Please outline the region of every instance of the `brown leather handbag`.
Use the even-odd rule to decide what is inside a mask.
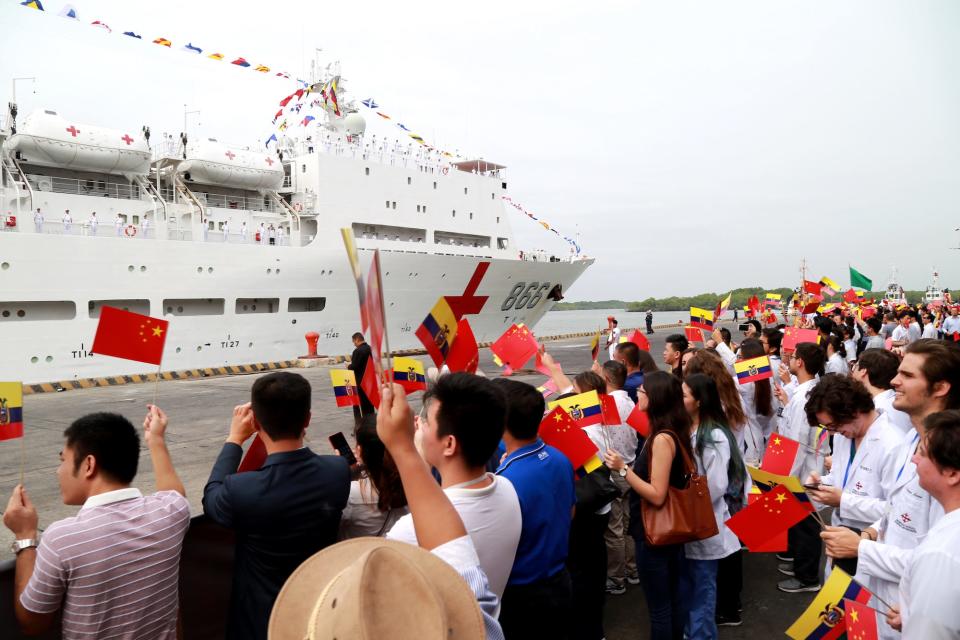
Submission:
[[[672,432],[666,431],[674,438],[678,455],[683,455],[685,487],[679,488],[669,485],[666,499],[660,507],[655,507],[645,500],[641,500],[641,513],[647,543],[652,546],[679,544],[708,538],[717,535],[719,531],[712,507],[712,502],[706,478],[699,474],[693,461]],[[650,445],[648,455],[648,470],[653,448]],[[654,438],[650,437],[648,443]]]

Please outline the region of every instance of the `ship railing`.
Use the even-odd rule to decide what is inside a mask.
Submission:
[[[255,211],[259,212],[284,213],[284,209],[270,198],[265,196],[253,196],[233,195],[215,194],[193,191],[196,196],[209,207]]]
[[[98,180],[88,180],[31,174],[27,174],[27,178],[30,186],[42,192],[49,191],[53,193],[134,200],[140,200],[143,196],[143,190],[138,184],[109,182]]]

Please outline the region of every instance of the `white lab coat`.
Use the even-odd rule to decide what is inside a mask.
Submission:
[[[775,429],[777,422],[777,402],[774,392],[773,378],[740,385],[737,385],[747,422],[742,430],[743,442],[742,452],[745,461],[752,466],[758,466],[764,452],[769,434]],[[756,385],[767,384],[771,387],[771,414],[767,416],[759,414],[756,409]]]
[[[893,605],[899,598],[898,588],[901,578],[912,560],[915,550],[926,537],[930,529],[943,515],[943,509],[919,484],[915,465],[911,460],[917,444],[917,435],[914,431],[896,452],[893,486],[887,501],[884,516],[872,526],[879,532],[878,541],[861,540],[858,547],[858,562],[856,579],[879,598]],[[880,637],[886,639],[900,638],[900,634],[887,625],[886,621],[881,617],[878,622]],[[874,598],[871,606],[882,607],[881,603]]]
[[[809,393],[818,382],[817,378],[799,384],[783,411],[778,428],[778,433],[799,442],[801,446],[799,450],[790,475],[797,477],[803,481],[813,472],[822,473],[823,465],[823,455],[817,452],[816,431],[808,424],[805,407]]]
[[[888,389],[878,394],[873,398],[875,408],[885,414],[892,425],[896,427],[904,437],[915,429],[911,419],[908,414],[893,407],[895,393],[893,389]]]
[[[889,421],[885,415],[881,414],[872,424],[858,447],[852,460],[850,458],[852,441],[843,435],[835,436],[831,472],[821,479],[822,483],[842,488],[840,507],[833,512],[832,521],[833,526],[847,526],[863,530],[882,517],[886,506],[886,501],[892,488],[894,479],[899,468],[898,457],[903,441],[902,435]]]
[[[922,638],[926,640],[944,640],[960,638],[960,579],[960,510],[955,510],[944,516],[933,526],[924,542],[916,549],[913,560],[907,568],[900,583],[900,606],[904,638]]]
[[[728,479],[727,470],[731,455],[729,440],[721,429],[713,429],[710,433],[712,444],[708,442],[704,449],[702,458],[696,454],[696,431],[691,436],[691,445],[694,449],[694,456],[699,472],[706,477],[714,514],[718,528],[718,534],[706,539],[685,543],[685,558],[700,560],[718,560],[728,556],[740,549],[739,538],[723,523],[731,517],[724,496],[728,487]],[[750,487],[750,480],[744,479],[744,504]]]
[[[825,373],[829,374],[833,373],[845,376],[849,374],[849,365],[839,353],[835,353],[830,356],[825,365]]]

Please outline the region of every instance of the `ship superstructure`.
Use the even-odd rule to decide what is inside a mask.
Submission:
[[[893,267],[889,278],[884,297],[884,302],[893,307],[908,304],[903,287],[899,283],[898,273],[896,267]]]
[[[474,302],[469,319],[479,341],[495,339],[515,321],[532,326],[593,262],[574,253],[557,257],[518,251],[502,197],[508,193],[502,165],[479,159],[454,158],[366,136],[364,117],[347,101],[340,76],[340,115],[331,116],[309,136],[279,138],[275,149],[240,147],[197,136],[152,134],[146,125],[121,131],[72,120],[68,111],[38,110],[19,120],[12,104],[0,135],[0,214],[5,217],[0,240],[0,378],[39,382],[152,372],[152,367],[89,353],[101,307],[108,305],[172,320],[162,369],[175,370],[285,360],[305,352],[304,332],[320,333],[319,353],[348,353],[351,334],[359,328],[355,289],[338,229],[352,227],[365,263],[375,248],[381,251],[391,348],[419,347],[414,331],[440,295],[469,295]]]

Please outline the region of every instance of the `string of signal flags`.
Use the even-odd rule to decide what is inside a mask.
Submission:
[[[229,65],[247,69],[276,78],[291,79],[291,74],[285,71],[276,70],[272,67],[264,64],[253,64],[242,56],[225,55],[220,49],[211,49],[196,45],[191,41],[187,41],[184,45],[182,40],[175,45],[175,41],[163,36],[159,36],[151,40],[148,35],[146,40],[141,34],[133,30],[118,32],[127,37],[171,49],[177,49],[192,55],[202,56],[210,60],[217,62],[229,61]],[[71,4],[65,4],[57,14],[61,17],[82,23],[77,8]],[[47,13],[42,0],[24,0],[19,4],[26,8]],[[112,35],[114,31],[105,21],[97,19],[90,22],[90,26],[103,30]],[[307,86],[307,82],[300,79],[295,79],[300,85]]]

